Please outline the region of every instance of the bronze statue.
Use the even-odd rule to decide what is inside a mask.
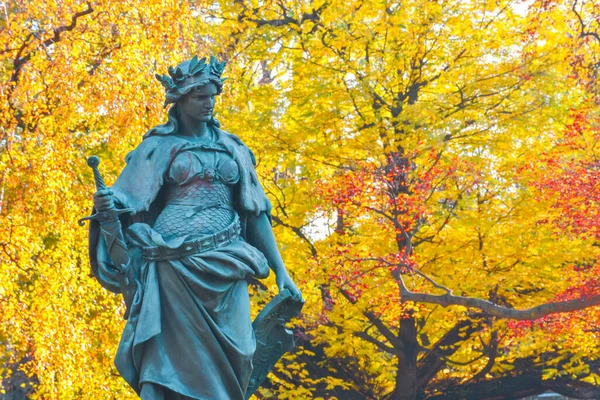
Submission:
[[[123,293],[127,307],[127,322],[115,360],[118,371],[143,399],[247,399],[264,378],[278,357],[293,345],[293,339],[284,330],[283,324],[302,307],[301,293],[287,273],[275,241],[270,223],[271,206],[256,176],[254,155],[239,138],[222,130],[213,115],[216,96],[221,93],[223,82],[221,77],[225,64],[212,57],[209,62],[195,58],[169,69],[169,75],[156,75],[166,90],[165,106],[171,104],[166,123],[150,129],[136,149],[127,156],[127,165],[111,188],[105,187],[97,168],[99,160],[91,158],[88,163],[94,168],[97,190],[94,196],[95,215],[90,218],[90,256],[93,273],[104,288],[116,293]],[[269,274],[269,267],[275,272],[280,294],[259,316],[252,328],[247,277],[264,278]],[[255,330],[261,350],[256,352]]]

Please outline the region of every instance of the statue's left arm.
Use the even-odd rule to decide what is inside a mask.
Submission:
[[[288,289],[294,297],[300,298],[302,295],[290,277],[286,269],[280,254],[272,229],[268,216],[264,211],[256,215],[248,215],[246,225],[246,240],[252,245],[262,252],[267,260],[271,268],[276,275],[276,280],[279,290]]]
[[[263,253],[270,267],[276,275],[279,290],[289,289],[294,297],[301,298],[301,293],[288,274],[279,251],[273,232],[270,219],[271,205],[259,181],[255,170],[256,160],[252,152],[240,139],[233,135],[220,131],[222,142],[229,150],[239,165],[241,174],[236,193],[236,208],[242,219],[243,233],[245,240]]]

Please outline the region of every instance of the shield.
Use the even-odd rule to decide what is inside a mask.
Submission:
[[[270,301],[254,320],[253,324],[256,340],[256,348],[253,359],[253,371],[245,397],[247,400],[254,393],[266,378],[268,374],[282,355],[289,351],[295,347],[293,332],[286,328],[285,324],[289,322],[291,318],[298,316],[304,304],[304,299],[297,300],[293,297],[288,289],[285,289]]]

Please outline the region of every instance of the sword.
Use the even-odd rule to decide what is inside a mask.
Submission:
[[[101,212],[97,212],[93,215],[82,218],[78,221],[79,225],[83,226],[86,220],[95,220],[99,221],[101,231],[106,243],[108,253],[113,263],[116,267],[117,279],[122,292],[126,307],[124,319],[128,319],[131,307],[137,288],[137,284],[135,278],[135,271],[129,266],[129,256],[127,246],[124,239],[119,216],[125,213],[135,214],[135,210],[130,208],[120,209],[114,208]],[[100,161],[97,156],[90,156],[87,161],[88,166],[92,168],[97,191],[108,189],[98,169]]]

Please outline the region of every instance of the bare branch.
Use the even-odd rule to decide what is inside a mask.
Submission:
[[[393,347],[389,346],[382,342],[374,338],[366,332],[355,332],[354,335],[366,341],[375,345],[380,349],[390,354],[396,355],[400,354],[398,353],[400,352]]]
[[[401,275],[397,271],[394,276],[399,285],[399,289],[402,302],[410,301],[422,303],[435,304],[445,307],[452,306],[462,306],[470,308],[474,308],[493,316],[503,319],[526,320],[533,320],[541,318],[551,314],[570,312],[580,310],[600,304],[600,295],[596,295],[572,300],[546,303],[532,308],[519,310],[501,306],[487,300],[469,297],[456,296],[449,293],[442,295],[437,295],[413,292],[407,288]]]
[[[347,261],[354,262],[375,261],[379,264],[372,267],[362,271],[358,274],[353,276],[349,279],[346,279],[341,286],[342,288],[346,286],[352,282],[359,279],[380,268],[387,266],[397,266],[397,264],[388,261],[380,258],[371,257],[365,258],[353,258],[345,257]],[[381,266],[381,263],[386,264]]]
[[[443,290],[448,294],[452,295],[452,290],[443,285],[439,284],[434,280],[422,272],[417,269],[413,269],[413,272],[425,279],[435,287]]]
[[[392,333],[386,325],[382,322],[380,318],[377,317],[371,312],[368,311],[363,313],[367,318],[379,331],[392,345],[394,348],[402,350],[404,346],[397,336]]]
[[[459,365],[460,363],[450,360],[450,357],[458,351],[463,343],[470,339],[473,334],[481,329],[485,324],[479,323],[481,322],[465,319],[458,322],[439,339],[431,349],[422,347],[422,350],[427,353],[419,362],[418,378],[419,386],[424,389],[433,378],[443,367],[449,363]],[[475,359],[485,356],[481,355]],[[471,364],[474,360],[469,361]]]
[[[290,229],[301,239],[306,242],[310,249],[313,258],[316,259],[318,255],[317,251],[315,247],[308,237],[302,232],[301,228],[299,228],[283,222],[278,216],[273,215],[272,218],[276,223]]]
[[[401,351],[404,349],[404,345],[396,335],[382,322],[380,318],[370,311],[366,311],[362,313],[369,321],[372,325],[376,327],[379,331],[390,343],[393,347],[399,351]],[[355,304],[356,300],[351,298],[351,297],[345,290],[341,289],[339,291],[351,304]]]
[[[577,12],[576,8],[578,1],[579,0],[575,0],[573,3],[572,10],[576,16],[580,24],[581,31],[580,32],[580,38],[583,38],[587,36],[591,36],[593,37],[600,42],[600,36],[597,32],[585,31],[586,26],[581,15]]]
[[[79,18],[93,12],[93,9],[89,1],[85,10],[75,13],[71,18],[70,24],[57,27],[52,30],[53,34],[51,38],[41,41],[41,46],[45,49],[49,46],[60,41],[61,39],[61,34],[66,31],[72,31],[76,26]],[[23,44],[19,49],[16,56],[13,61],[13,71],[10,80],[11,82],[18,83],[20,77],[20,73],[24,65],[30,60],[33,53],[37,49],[35,49],[28,53],[23,55],[23,53],[30,43],[31,38],[36,36],[32,33],[28,35]]]
[[[481,370],[474,376],[473,380],[483,379],[492,369],[495,364],[496,358],[498,354],[499,341],[498,338],[498,331],[494,329],[491,333],[490,344],[486,345],[482,342],[484,346],[484,351],[482,355],[486,355],[488,357],[488,361],[482,370]]]

